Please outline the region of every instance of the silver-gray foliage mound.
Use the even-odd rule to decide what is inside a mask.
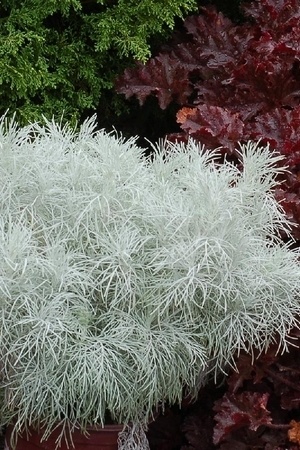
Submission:
[[[22,128],[2,118],[0,129],[0,361],[3,394],[2,423],[15,417],[18,426],[30,423],[45,423],[50,427],[58,421],[68,419],[83,426],[92,422],[103,422],[108,410],[117,421],[137,421],[141,415],[147,418],[155,405],[181,400],[183,385],[193,393],[208,369],[217,372],[233,362],[233,355],[242,349],[263,351],[275,340],[284,349],[288,333],[300,311],[299,297],[300,273],[297,253],[280,243],[278,235],[290,227],[271,190],[276,184],[278,158],[267,149],[251,142],[241,147],[242,171],[228,162],[218,166],[218,151],[206,151],[191,140],[187,146],[167,144],[155,152],[151,159],[145,158],[133,139],[127,141],[102,131],[96,132],[93,120],[86,121],[78,133],[50,122],[44,126],[35,124]]]

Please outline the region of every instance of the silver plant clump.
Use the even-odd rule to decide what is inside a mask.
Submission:
[[[52,122],[45,125],[33,124],[22,128],[2,117],[0,127],[0,357],[2,403],[1,407],[1,424],[15,421],[15,431],[31,425],[46,426],[45,436],[59,422],[83,427],[96,423],[104,424],[107,412],[117,422],[147,423],[157,406],[181,401],[184,390],[194,395],[208,372],[217,373],[234,364],[234,355],[242,349],[264,351],[276,340],[280,349],[286,349],[289,332],[300,312],[300,268],[297,253],[281,243],[278,237],[281,231],[288,232],[289,224],[272,191],[277,182],[279,156],[251,141],[240,149],[243,171],[229,163],[218,164],[218,152],[206,150],[192,141],[185,145],[166,143],[147,160],[133,139],[127,140],[95,129],[95,119],[85,121],[79,132]]]

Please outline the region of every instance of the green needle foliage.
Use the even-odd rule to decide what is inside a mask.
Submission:
[[[234,363],[234,354],[242,349],[264,351],[274,340],[284,350],[289,332],[299,314],[300,270],[297,253],[280,244],[278,233],[288,231],[289,225],[272,192],[280,169],[276,165],[278,157],[253,142],[241,147],[242,172],[228,162],[218,166],[218,151],[208,152],[191,141],[187,146],[167,144],[156,150],[151,160],[145,158],[133,139],[128,141],[95,129],[95,119],[86,120],[78,132],[51,122],[20,127],[2,117],[0,128],[0,328],[1,394],[5,399],[1,406],[1,423],[16,420],[16,430],[28,425],[47,425],[46,434],[58,422],[77,424],[104,423],[108,411],[117,422],[148,420],[154,408],[167,402],[181,402],[184,389],[194,395],[210,370],[216,373]]]
[[[18,120],[23,124],[40,119],[41,115],[60,117],[63,113],[65,118],[74,122],[91,111],[95,111],[105,91],[112,89],[114,77],[135,59],[145,61],[150,55],[150,41],[152,37],[164,37],[174,26],[174,19],[196,9],[197,0],[53,0],[49,1],[37,0],[0,0],[0,115],[8,109],[17,114]]]

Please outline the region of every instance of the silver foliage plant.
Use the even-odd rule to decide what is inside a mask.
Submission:
[[[290,328],[295,325],[299,311],[300,270],[297,253],[279,242],[278,233],[289,230],[289,224],[272,191],[276,183],[278,157],[254,142],[241,146],[242,172],[228,162],[217,165],[218,151],[207,151],[191,140],[186,146],[167,143],[148,160],[133,139],[128,140],[96,130],[94,119],[87,120],[77,132],[49,121],[45,126],[34,124],[21,128],[2,117],[0,125],[0,361],[3,401],[1,407],[2,424],[14,419],[16,430],[31,424],[46,426],[46,434],[58,422],[78,424],[104,423],[108,411],[117,422],[149,421],[154,408],[166,402],[181,402],[183,386],[193,395],[209,371],[218,372],[233,363],[233,355],[243,349],[264,351],[275,339],[284,350]]]

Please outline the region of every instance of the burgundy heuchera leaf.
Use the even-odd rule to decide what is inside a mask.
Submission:
[[[287,157],[286,161],[289,165],[292,168],[300,163],[299,155],[300,149],[300,105],[292,110],[281,108],[277,108],[270,112],[261,115],[255,118],[254,122],[247,124],[247,131],[250,139],[255,139],[262,138],[262,142],[269,142],[274,149],[280,150],[283,155]]]
[[[140,63],[133,69],[127,69],[121,77],[117,80],[116,85],[118,92],[125,94],[127,99],[134,95],[137,97],[141,106],[149,95],[154,94],[158,99],[161,109],[165,109],[173,100],[183,105],[188,99],[193,89],[189,85],[188,72],[180,62],[167,55],[162,54],[157,57],[149,61],[146,66]]]
[[[217,423],[214,429],[214,434],[213,439],[215,446],[223,440],[230,435],[230,433],[247,425],[252,430],[256,431],[260,426],[273,423],[269,412],[266,407],[269,397],[268,393],[249,392],[245,391],[238,395],[230,394],[225,394],[222,399],[216,402],[214,409],[216,411],[215,420]]]
[[[237,113],[233,113],[223,108],[219,107],[203,105],[200,105],[194,108],[182,108],[177,114],[177,120],[181,125],[182,129],[186,131],[192,137],[200,140],[203,144],[207,144],[209,146],[225,148],[231,152],[234,150],[236,142],[242,139],[244,126]]]
[[[243,9],[246,14],[255,20],[257,24],[259,24],[261,28],[271,30],[279,36],[285,34],[291,27],[300,25],[299,24],[300,13],[298,0],[260,0],[256,2],[252,2],[250,5],[245,4]]]

